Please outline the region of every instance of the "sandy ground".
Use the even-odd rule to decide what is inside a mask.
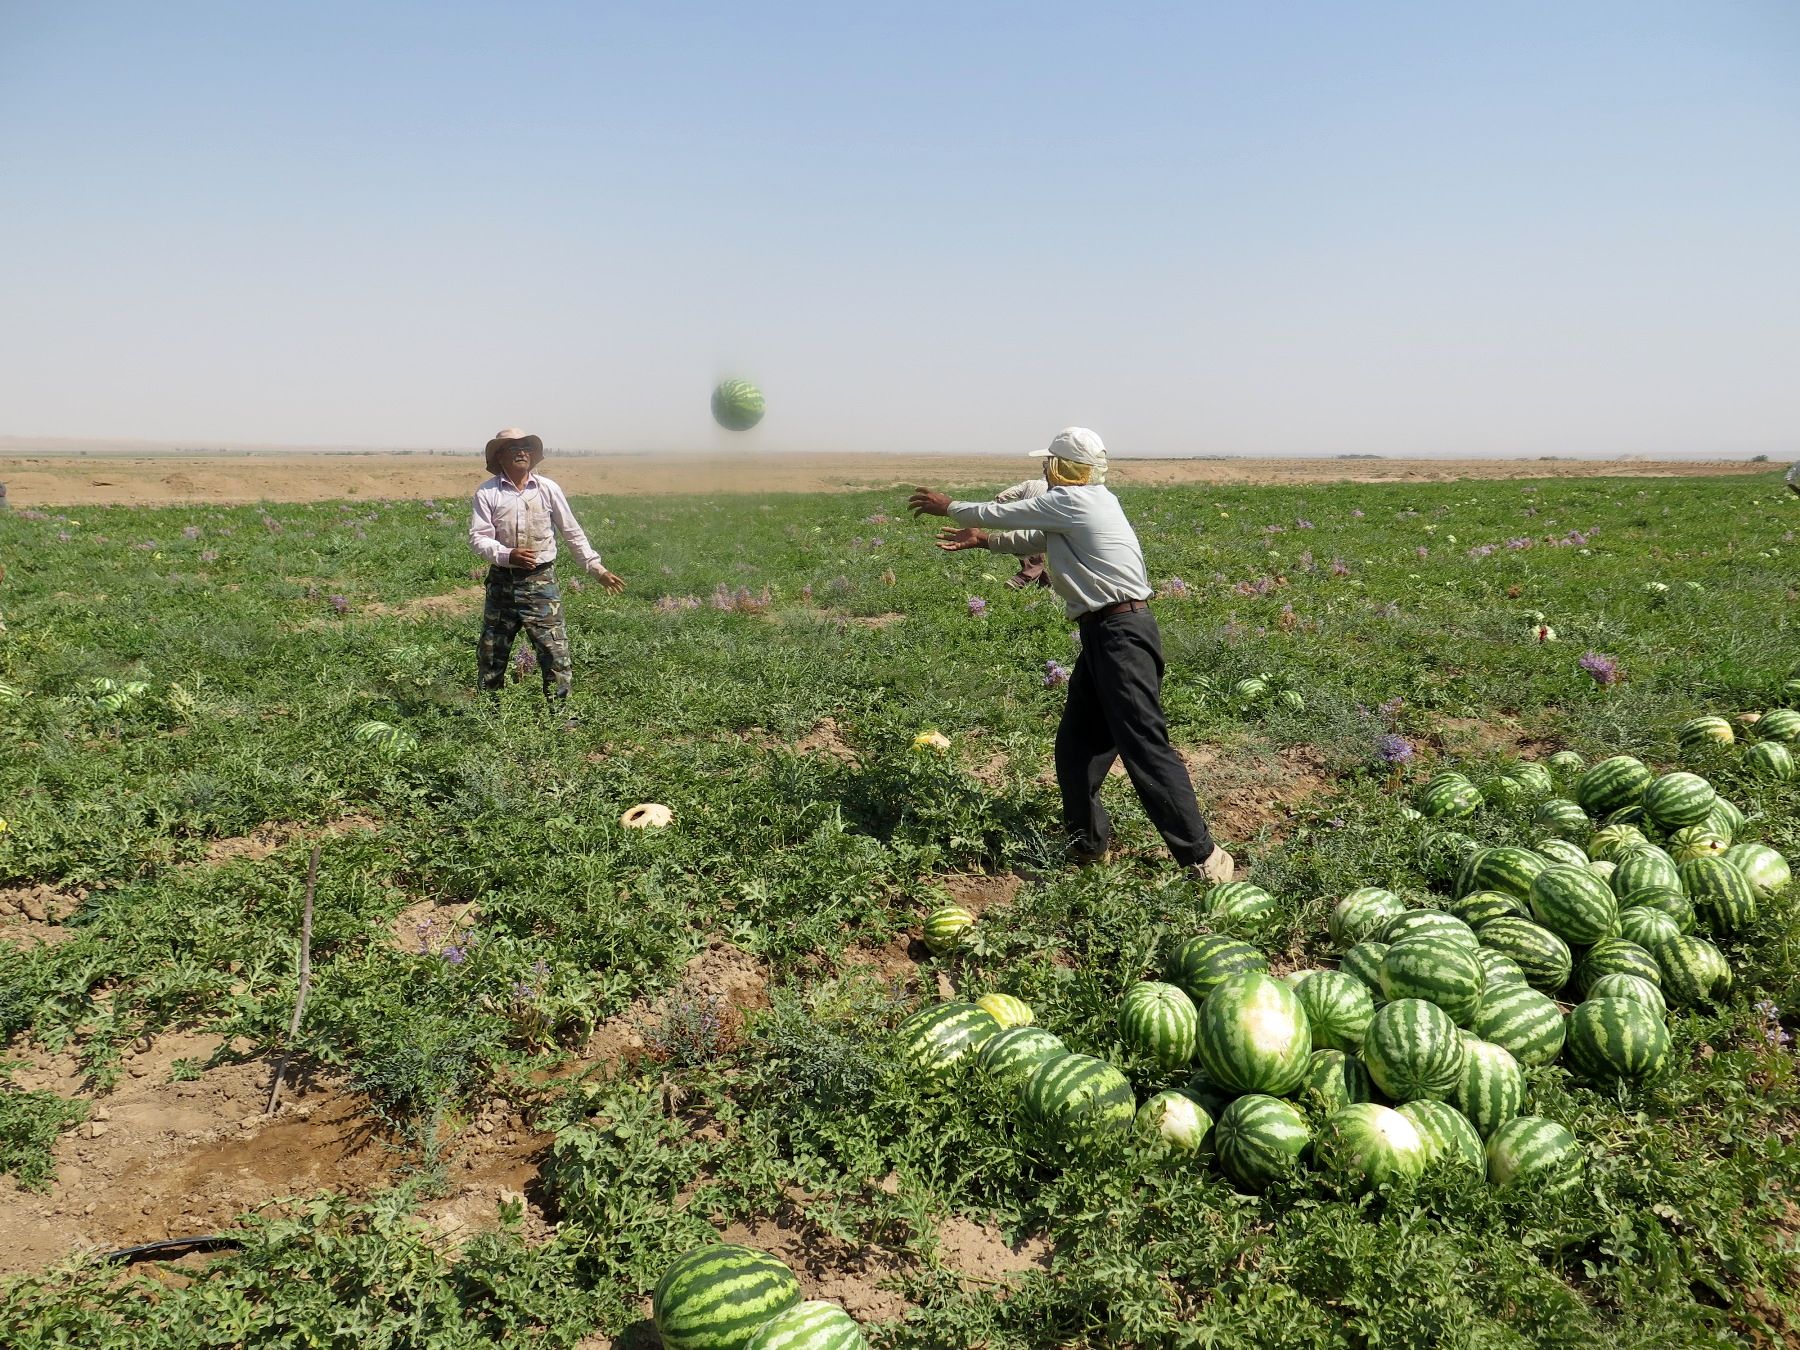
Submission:
[[[0,457],[0,480],[13,507],[288,502],[353,498],[465,497],[485,475],[477,456],[345,452],[230,454],[212,456],[12,454]],[[798,453],[763,457],[756,462],[713,456],[552,456],[545,469],[572,494],[633,495],[762,491],[811,493],[924,483],[929,485],[988,484],[1030,477],[1033,461],[989,456],[892,456]],[[1767,472],[1776,466],[1739,461],[1386,459],[1212,459],[1115,460],[1111,481],[1120,484],[1283,484],[1616,476],[1707,476]]]

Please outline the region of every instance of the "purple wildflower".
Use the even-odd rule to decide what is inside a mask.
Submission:
[[[1334,557],[1330,565],[1329,571],[1331,576],[1336,577],[1348,576],[1351,570],[1346,562],[1338,557]]]
[[[515,651],[512,663],[516,679],[523,679],[537,671],[540,666],[535,652],[528,644]]]
[[[187,540],[195,540],[199,538],[201,534],[200,526],[190,525],[183,528],[182,533],[183,538]]]
[[[1763,1039],[1771,1048],[1780,1048],[1793,1042],[1793,1037],[1781,1025],[1781,1014],[1778,1006],[1769,1000],[1762,1000],[1753,1005],[1753,1011],[1757,1014]]]
[[[1043,684],[1046,689],[1054,688],[1068,682],[1071,671],[1053,659],[1045,661],[1045,672],[1043,678]]]
[[[1382,761],[1391,766],[1398,766],[1409,762],[1414,756],[1414,747],[1406,738],[1397,734],[1389,733],[1377,738],[1375,742],[1376,752]]]
[[[1365,517],[1365,513],[1359,509],[1353,509],[1350,516],[1355,519],[1361,519]]]
[[[203,550],[199,556],[201,562],[209,564],[216,562],[219,557],[217,550]]]
[[[1495,550],[1495,545],[1488,544],[1473,547],[1468,550],[1468,556],[1472,558],[1484,558],[1491,555]]]
[[[987,602],[983,597],[971,595],[967,601],[967,609],[970,617],[980,617],[984,615],[988,606]]]
[[[1160,594],[1166,598],[1180,599],[1188,597],[1189,589],[1183,578],[1175,576],[1166,581],[1161,589]]]
[[[441,954],[443,960],[449,965],[460,965],[465,961],[467,954],[466,947],[453,944],[445,946]]]
[[[1295,521],[1295,529],[1311,530],[1315,528],[1314,524],[1309,520],[1302,518]]]
[[[329,598],[329,604],[334,613],[340,616],[347,615],[349,608],[349,603],[343,595],[334,595]]]
[[[1417,546],[1415,549],[1415,556],[1421,559],[1429,558],[1429,549],[1425,546]]]
[[[1601,686],[1609,686],[1619,682],[1624,676],[1615,659],[1606,655],[1590,651],[1580,658],[1578,664],[1585,671]]]

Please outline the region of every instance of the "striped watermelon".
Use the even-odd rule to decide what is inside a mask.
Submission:
[[[1617,865],[1608,880],[1609,885],[1615,895],[1621,899],[1634,892],[1652,887],[1680,889],[1681,884],[1675,860],[1660,848],[1649,846],[1628,853]]]
[[[1320,1168],[1340,1179],[1351,1191],[1359,1193],[1398,1179],[1417,1177],[1425,1168],[1431,1151],[1412,1121],[1386,1106],[1365,1102],[1348,1105],[1333,1113],[1323,1125],[1314,1151]]]
[[[1800,743],[1800,711],[1785,708],[1767,711],[1756,725],[1756,733],[1759,738],[1786,742],[1790,744]]]
[[[1199,1094],[1183,1089],[1172,1089],[1155,1094],[1139,1108],[1134,1123],[1135,1134],[1143,1141],[1158,1144],[1174,1151],[1189,1153],[1202,1152],[1206,1147],[1215,1121]]]
[[[1043,1061],[1069,1053],[1060,1038],[1041,1028],[1026,1026],[1005,1029],[988,1039],[980,1048],[975,1062],[977,1070],[1002,1086],[1013,1086],[1022,1083]]]
[[[1586,843],[1586,850],[1591,860],[1616,862],[1632,850],[1645,846],[1649,841],[1635,825],[1624,823],[1609,823],[1593,833]]]
[[[1746,876],[1721,856],[1696,858],[1680,864],[1680,879],[1697,912],[1715,934],[1733,935],[1741,932],[1755,921],[1758,909],[1756,890]]]
[[[1341,971],[1324,970],[1311,973],[1293,988],[1306,1015],[1315,1049],[1330,1049],[1353,1052],[1359,1047],[1375,1007],[1370,990],[1355,976]]]
[[[1339,951],[1345,950],[1374,936],[1393,918],[1405,911],[1405,902],[1392,892],[1378,887],[1363,887],[1354,890],[1337,902],[1329,917],[1328,924],[1331,940]]]
[[[1747,842],[1733,845],[1722,857],[1744,875],[1760,899],[1768,899],[1786,888],[1792,881],[1792,870],[1786,858],[1774,849],[1760,843]]]
[[[1233,1094],[1209,1078],[1201,1069],[1189,1076],[1182,1090],[1195,1097],[1216,1123],[1231,1099]]]
[[[1480,936],[1481,945],[1497,950],[1514,961],[1520,968],[1533,988],[1549,992],[1561,989],[1572,975],[1573,959],[1568,946],[1558,935],[1532,920],[1503,916],[1485,925]]]
[[[1672,772],[1656,778],[1644,790],[1642,803],[1646,816],[1651,823],[1664,830],[1671,830],[1704,823],[1717,800],[1717,794],[1712,785],[1698,775],[1686,772]]]
[[[1716,800],[1707,820],[1703,824],[1705,828],[1728,842],[1735,840],[1746,824],[1743,812],[1729,801],[1721,797]]]
[[[1021,1103],[1028,1130],[1038,1141],[1056,1151],[1083,1151],[1130,1129],[1138,1107],[1130,1083],[1119,1070],[1101,1060],[1086,1055],[1070,1054],[1042,1062],[1025,1082]]]
[[[1255,931],[1266,926],[1275,915],[1277,904],[1276,897],[1261,887],[1246,881],[1223,883],[1212,888],[1205,896],[1207,918],[1234,931]]]
[[[1748,748],[1743,757],[1743,765],[1755,778],[1771,782],[1792,782],[1800,775],[1792,753],[1786,745],[1775,741],[1762,741]]]
[[[1427,1147],[1428,1165],[1442,1164],[1486,1174],[1486,1156],[1482,1140],[1465,1116],[1446,1102],[1423,1099],[1399,1105],[1398,1112],[1413,1123]]]
[[[1034,1013],[1028,1004],[1013,995],[997,992],[982,995],[975,1004],[990,1013],[1003,1030],[1031,1025],[1034,1020]]]
[[[1618,1078],[1635,1082],[1651,1078],[1667,1064],[1671,1041],[1662,1019],[1639,1001],[1627,998],[1605,997],[1589,999],[1576,1006],[1568,1018],[1568,1059],[1576,1072],[1590,1079]]]
[[[1681,929],[1675,919],[1661,910],[1644,905],[1621,909],[1618,923],[1619,937],[1648,951],[1653,951],[1659,944],[1680,935]]]
[[[1525,1116],[1508,1121],[1486,1141],[1489,1180],[1497,1187],[1527,1186],[1540,1193],[1555,1194],[1578,1186],[1581,1179],[1582,1150],[1572,1134],[1564,1127],[1545,1118]]]
[[[1452,820],[1465,818],[1475,813],[1483,803],[1483,796],[1471,780],[1459,773],[1448,771],[1435,775],[1422,786],[1415,799],[1416,808],[1427,818]]]
[[[1418,846],[1418,859],[1421,870],[1434,882],[1445,884],[1453,882],[1467,858],[1479,847],[1473,839],[1462,833],[1444,830],[1427,833],[1420,838]]]
[[[976,1000],[976,1006],[1001,1025],[1003,1031],[1014,1026],[1030,1026],[1035,1019],[1030,1004],[1022,999],[1015,999],[1012,994],[984,994]]]
[[[1593,831],[1590,819],[1578,803],[1564,798],[1550,798],[1538,804],[1533,813],[1532,826],[1537,835],[1580,843]]]
[[[1717,1001],[1729,991],[1733,981],[1729,964],[1718,948],[1703,938],[1683,935],[1652,950],[1663,973],[1661,988],[1667,997],[1678,1003],[1693,1005]]]
[[[1621,903],[1621,915],[1632,909],[1649,909],[1663,914],[1675,922],[1679,932],[1686,933],[1694,930],[1695,918],[1692,904],[1678,888],[1647,888],[1631,893]],[[1621,936],[1632,937],[1621,929]]]
[[[1591,944],[1613,931],[1617,918],[1617,900],[1609,886],[1587,869],[1551,864],[1539,873],[1531,884],[1529,900],[1533,914],[1539,923],[1569,943],[1577,945]]]
[[[1598,762],[1584,771],[1574,785],[1574,799],[1591,815],[1602,816],[1636,803],[1653,776],[1652,771],[1635,757],[1619,755]]]
[[[1510,984],[1528,987],[1529,983],[1519,965],[1509,957],[1489,947],[1478,947],[1474,954],[1482,967],[1484,978],[1484,990],[1490,990],[1498,986]]]
[[[798,1280],[785,1264],[764,1252],[736,1244],[719,1243],[692,1251],[675,1260],[658,1283],[653,1294],[654,1320],[663,1345],[671,1350],[744,1350],[760,1325],[802,1302]]]
[[[1472,892],[1451,903],[1451,912],[1477,933],[1484,922],[1505,915],[1529,915],[1528,905],[1519,898],[1503,892],[1482,890]]]
[[[1385,996],[1380,992],[1379,968],[1389,944],[1378,942],[1363,942],[1352,948],[1340,959],[1339,968],[1341,972],[1352,976],[1367,987],[1376,1003],[1385,1001]]]
[[[1659,1019],[1667,1012],[1666,1002],[1658,985],[1645,978],[1630,974],[1616,973],[1603,976],[1597,980],[1587,992],[1590,999],[1624,998],[1641,1003]]]
[[[1532,881],[1544,868],[1551,865],[1545,857],[1529,849],[1513,846],[1501,846],[1479,850],[1468,859],[1458,877],[1456,891],[1459,896],[1482,890],[1495,890],[1522,898],[1528,897]]]
[[[742,379],[727,379],[717,385],[711,394],[711,408],[714,419],[723,428],[733,431],[747,431],[759,423],[765,412],[765,395],[754,385]]]
[[[1578,753],[1571,750],[1554,752],[1546,761],[1547,765],[1555,775],[1566,780],[1576,779],[1584,772],[1587,766],[1584,758]]]
[[[1294,1106],[1273,1096],[1255,1094],[1238,1097],[1223,1112],[1213,1132],[1220,1167],[1233,1182],[1246,1190],[1259,1191],[1298,1169],[1312,1139],[1304,1116]]]
[[[1518,782],[1530,797],[1546,797],[1555,791],[1554,777],[1545,765],[1530,761],[1521,761],[1503,770],[1504,775]]]
[[[1423,936],[1403,939],[1391,945],[1384,957],[1381,969],[1382,991],[1390,1003],[1402,1000],[1424,1000],[1440,1007],[1459,1025],[1467,1025],[1480,1001],[1485,987],[1485,973],[1472,949],[1440,937]]]
[[[1262,971],[1268,968],[1267,958],[1258,949],[1246,942],[1220,935],[1204,934],[1186,940],[1177,947],[1168,965],[1166,973],[1168,982],[1180,987],[1198,1005],[1203,1004],[1214,988],[1233,975],[1249,971]]]
[[[1785,682],[1782,691],[1783,697],[1792,703],[1800,704],[1800,677]]]
[[[1420,909],[1407,911],[1392,919],[1382,930],[1379,940],[1389,944],[1409,938],[1429,936],[1438,937],[1472,949],[1478,944],[1478,939],[1467,923],[1451,914],[1435,910]]]
[[[1314,1108],[1328,1114],[1350,1103],[1371,1101],[1374,1095],[1374,1084],[1366,1068],[1360,1060],[1341,1051],[1327,1049],[1315,1051],[1309,1058],[1305,1079],[1295,1095]]]
[[[1387,1003],[1377,1011],[1364,1038],[1362,1058],[1378,1088],[1396,1102],[1425,1098],[1446,1099],[1459,1084],[1465,1055],[1461,1034],[1448,1014],[1434,1004],[1418,999],[1404,999]]]
[[[926,917],[923,928],[923,938],[926,946],[933,954],[942,954],[960,947],[965,940],[967,930],[977,922],[975,913],[962,905],[951,904],[937,908]]]
[[[1683,751],[1692,754],[1705,754],[1733,744],[1735,738],[1733,730],[1728,720],[1717,715],[1705,715],[1690,720],[1679,729],[1678,740]]]
[[[1563,1049],[1566,1031],[1563,1014],[1553,1000],[1527,986],[1509,985],[1492,989],[1485,995],[1471,1025],[1476,1036],[1505,1048],[1524,1068],[1536,1067],[1553,1062]]]
[[[746,1345],[746,1350],[867,1350],[867,1342],[855,1321],[834,1303],[814,1300],[804,1302],[764,1323]]]
[[[1502,809],[1516,806],[1524,801],[1528,791],[1525,784],[1505,773],[1494,776],[1479,786],[1485,803]]]
[[[1577,965],[1574,977],[1577,987],[1587,991],[1598,979],[1611,974],[1627,974],[1637,976],[1660,985],[1661,975],[1660,968],[1649,950],[1639,944],[1620,937],[1609,937],[1592,946]]]
[[[1646,822],[1646,817],[1641,804],[1634,804],[1610,813],[1601,818],[1600,823],[1602,828],[1620,825],[1628,825],[1633,827],[1641,838]]]
[[[1560,839],[1543,839],[1534,846],[1534,850],[1551,862],[1574,866],[1589,866],[1592,861],[1586,851],[1580,844]]]
[[[1302,1082],[1313,1043],[1306,1013],[1295,993],[1281,982],[1260,972],[1243,972],[1221,983],[1200,1009],[1198,1061],[1210,1078],[1231,1092],[1285,1095]]]
[[[1126,990],[1120,1006],[1119,1029],[1121,1038],[1128,1047],[1149,1057],[1162,1068],[1177,1068],[1189,1064],[1193,1059],[1198,1028],[1198,1011],[1189,996],[1175,985],[1145,980]]]
[[[999,1033],[1000,1027],[991,1014],[972,1003],[951,1001],[922,1009],[910,1016],[899,1028],[901,1049],[906,1062],[915,1070],[937,1080],[946,1080],[964,1058],[979,1050],[986,1041]]]
[[[1672,833],[1666,841],[1666,850],[1678,865],[1697,858],[1721,855],[1730,847],[1724,836],[1717,833],[1709,826],[1703,825],[1683,828]]]
[[[1523,1075],[1515,1057],[1503,1046],[1470,1036],[1464,1043],[1464,1062],[1460,1080],[1450,1099],[1484,1139],[1491,1136],[1506,1122],[1519,1115],[1524,1105],[1525,1091]]]

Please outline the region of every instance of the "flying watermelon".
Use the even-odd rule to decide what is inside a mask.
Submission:
[[[757,425],[763,417],[765,409],[764,396],[758,388],[745,380],[729,379],[720,383],[713,392],[711,402],[713,416],[720,426],[733,431],[746,431]]]

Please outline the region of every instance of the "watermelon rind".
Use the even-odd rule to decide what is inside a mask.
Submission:
[[[1589,999],[1624,998],[1639,1002],[1660,1019],[1667,1013],[1667,1005],[1659,986],[1646,978],[1631,974],[1615,973],[1601,976],[1588,991]]]
[[[1464,1062],[1460,1079],[1450,1099],[1485,1140],[1504,1123],[1520,1114],[1525,1101],[1525,1086],[1520,1066],[1514,1056],[1502,1045],[1471,1036],[1464,1040]]]
[[[776,1316],[761,1326],[746,1345],[744,1350],[866,1350],[867,1342],[855,1321],[836,1304],[820,1300],[809,1300]]]
[[[1314,1152],[1316,1165],[1337,1179],[1355,1194],[1422,1174],[1432,1152],[1412,1121],[1391,1108],[1369,1102],[1347,1104],[1329,1116],[1318,1135]]]
[[[1380,1090],[1396,1103],[1423,1098],[1448,1099],[1460,1080],[1464,1057],[1463,1038],[1450,1016],[1432,1002],[1411,998],[1389,1002],[1378,1009],[1363,1040],[1362,1059]]]
[[[934,1079],[942,1080],[950,1076],[963,1060],[980,1049],[986,1041],[1000,1032],[999,1024],[989,1013],[972,1003],[952,1001],[920,1009],[901,1024],[898,1034],[903,1057],[912,1069]]]
[[[1560,990],[1568,981],[1573,971],[1573,956],[1567,943],[1559,936],[1533,919],[1502,917],[1485,924],[1479,937],[1482,945],[1498,951],[1518,964],[1532,988],[1548,992]]]
[[[1486,1141],[1489,1181],[1499,1189],[1527,1185],[1542,1193],[1556,1194],[1574,1188],[1581,1180],[1582,1149],[1572,1134],[1562,1125],[1541,1117],[1521,1116],[1505,1123]]]
[[[923,939],[930,952],[940,955],[958,948],[966,941],[968,930],[978,921],[974,912],[964,906],[952,904],[939,907],[926,916],[923,926]]]
[[[1652,824],[1663,830],[1672,830],[1704,823],[1717,800],[1717,792],[1704,778],[1690,772],[1678,771],[1665,774],[1653,780],[1644,790],[1641,801],[1646,816]]]
[[[1306,1014],[1315,1048],[1354,1052],[1359,1048],[1376,1006],[1369,988],[1356,976],[1340,971],[1322,970],[1311,973],[1293,987]]]
[[[1479,944],[1475,932],[1466,922],[1447,912],[1428,909],[1411,909],[1394,917],[1382,929],[1378,940],[1389,945],[1410,937],[1433,936],[1443,938],[1471,949]]]
[[[1154,1094],[1138,1109],[1134,1122],[1134,1133],[1144,1143],[1181,1153],[1200,1153],[1209,1150],[1214,1118],[1200,1094],[1184,1089],[1171,1089]]]
[[[1239,1097],[1227,1106],[1214,1128],[1215,1149],[1221,1169],[1236,1185],[1248,1191],[1260,1191],[1298,1169],[1311,1144],[1311,1133],[1303,1114],[1291,1104],[1266,1094],[1252,1094]]]
[[[998,992],[993,992],[975,999],[976,1005],[993,1016],[1003,1030],[1028,1026],[1034,1022],[1035,1016],[1029,1005],[1015,996]]]
[[[1375,936],[1391,919],[1405,911],[1405,902],[1392,892],[1378,887],[1361,887],[1344,896],[1333,908],[1328,919],[1328,932],[1334,946],[1342,952]]]
[[[1741,933],[1755,921],[1758,911],[1757,891],[1747,876],[1722,855],[1697,857],[1680,864],[1679,878],[1697,913],[1714,933],[1727,936]]]
[[[1619,755],[1602,760],[1587,768],[1575,782],[1573,795],[1575,800],[1591,815],[1603,816],[1636,802],[1653,777],[1652,771],[1639,760],[1631,756]]]
[[[1306,1013],[1297,995],[1280,981],[1260,972],[1248,971],[1230,977],[1215,988],[1199,1012],[1198,1062],[1211,1079],[1230,1091],[1283,1096],[1300,1085],[1312,1047],[1312,1034]]]
[[[1056,1151],[1084,1152],[1108,1139],[1128,1132],[1134,1121],[1138,1104],[1129,1082],[1117,1068],[1097,1058],[1079,1054],[1070,1054],[1042,1061],[1025,1082],[1022,1097],[1022,1113],[1029,1133],[1040,1143]]]
[[[1167,981],[1182,989],[1196,1005],[1202,1005],[1215,986],[1234,975],[1249,971],[1265,971],[1268,967],[1267,957],[1250,943],[1224,935],[1202,934],[1183,941],[1175,950],[1165,970]]]
[[[1575,1007],[1568,1017],[1567,1058],[1572,1068],[1582,1076],[1597,1082],[1615,1078],[1638,1083],[1655,1076],[1668,1064],[1671,1040],[1662,1018],[1640,1001],[1622,997],[1598,997],[1586,1000]]]
[[[1390,1002],[1421,998],[1442,1008],[1458,1025],[1467,1026],[1485,990],[1485,972],[1473,949],[1443,937],[1425,936],[1405,938],[1392,944],[1383,958],[1381,973],[1382,991]]]
[[[1479,1038],[1505,1048],[1525,1069],[1552,1063],[1563,1050],[1566,1036],[1565,1017],[1555,1001],[1528,986],[1510,985],[1488,990],[1472,1021],[1472,1030]]]
[[[1753,842],[1743,842],[1731,846],[1723,855],[1723,860],[1739,870],[1750,883],[1760,899],[1767,900],[1785,890],[1792,880],[1792,867],[1784,855],[1764,844]]]
[[[1198,1012],[1189,996],[1177,986],[1163,982],[1145,981],[1129,987],[1121,1002],[1118,1022],[1121,1040],[1130,1048],[1149,1057],[1163,1069],[1187,1066],[1193,1059],[1198,1028]]]
[[[1069,1053],[1061,1038],[1042,1028],[1027,1026],[1004,1029],[986,1041],[978,1051],[975,1063],[976,1070],[1002,1086],[1014,1086],[1022,1083],[1044,1060]]]
[[[1413,1123],[1427,1148],[1428,1165],[1444,1165],[1485,1175],[1487,1167],[1485,1148],[1480,1136],[1464,1115],[1447,1102],[1423,1099],[1401,1104],[1396,1110]]]

